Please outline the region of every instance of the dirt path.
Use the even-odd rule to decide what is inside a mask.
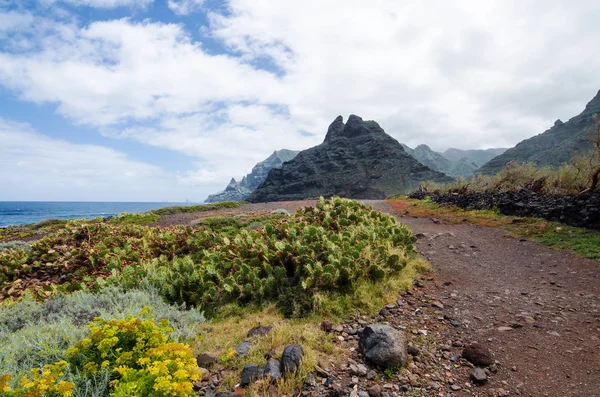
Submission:
[[[512,395],[539,396],[600,396],[600,263],[577,257],[568,252],[552,250],[532,242],[512,238],[500,229],[479,227],[471,225],[450,225],[435,223],[430,219],[405,217],[395,214],[398,220],[409,225],[415,234],[421,233],[418,245],[419,251],[430,260],[436,271],[436,280],[426,283],[426,293],[442,302],[444,314],[459,321],[459,327],[449,327],[445,339],[465,343],[478,341],[489,348],[498,362],[498,372],[491,375],[489,384],[474,391],[477,396],[497,395],[497,389],[507,390]],[[277,208],[285,208],[292,211],[311,202],[245,204],[234,212],[268,212]],[[379,210],[392,213],[392,208],[383,201],[368,201]],[[190,222],[194,214],[186,214],[185,219],[173,219],[173,223]],[[457,391],[454,395],[473,395],[473,392]],[[203,213],[201,217],[221,215],[217,213]]]
[[[437,282],[427,287],[432,295],[437,295],[444,304],[444,313],[461,321],[461,326],[453,329],[452,339],[460,339],[464,342],[476,341],[487,345],[500,363],[500,370],[493,376],[489,388],[502,387],[514,393],[532,396],[600,396],[600,263],[577,257],[568,252],[552,250],[532,242],[512,238],[499,229],[478,227],[470,225],[448,225],[435,223],[430,219],[398,217],[400,221],[409,225],[415,234],[423,233],[418,245],[419,250],[435,266]],[[384,203],[373,202],[381,210],[391,212],[391,208]]]

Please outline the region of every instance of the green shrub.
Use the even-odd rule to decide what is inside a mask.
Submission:
[[[6,250],[17,249],[27,250],[31,247],[31,243],[23,241],[17,241],[19,240],[16,241],[0,242],[0,251]]]
[[[115,225],[147,225],[156,222],[161,216],[155,213],[149,212],[147,213],[123,213],[117,216],[110,219],[109,223]]]
[[[168,337],[176,341],[190,340],[197,336],[199,324],[204,322],[204,317],[200,311],[193,309],[187,310],[183,307],[172,306],[165,303],[157,290],[150,289],[125,291],[119,288],[109,287],[97,293],[81,291],[68,295],[58,295],[44,302],[35,301],[30,294],[16,302],[6,301],[0,304],[0,374],[9,373],[19,378],[27,373],[31,367],[39,367],[65,359],[64,351],[86,335],[87,324],[97,317],[104,319],[122,319],[126,317],[139,314],[145,307],[149,307],[151,312],[156,318],[168,320],[173,330]],[[74,376],[71,380],[82,387],[93,389],[95,384],[101,386],[102,382],[92,382],[93,379],[80,379]]]
[[[152,211],[152,213],[160,215],[160,216],[167,215],[183,213],[190,213],[197,212],[210,211],[229,208],[235,208],[239,207],[243,203],[237,202],[220,202],[222,203],[205,204],[201,205],[189,206],[174,206],[157,209]]]

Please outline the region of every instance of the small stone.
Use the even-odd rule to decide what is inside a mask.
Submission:
[[[338,325],[334,330],[335,332],[339,333],[343,332],[344,329],[342,325]]]
[[[369,394],[367,392],[363,391],[359,391],[358,393],[358,397],[369,397]]]
[[[450,386],[451,390],[456,391],[458,391],[462,389],[462,387],[458,385],[454,384]]]
[[[502,326],[504,327],[499,327],[496,329],[500,332],[512,331],[513,329],[514,328],[510,327]]]
[[[313,387],[317,386],[317,382],[313,374],[309,374],[306,378],[304,382],[305,387]]]
[[[366,376],[368,380],[372,380],[376,378],[377,376],[377,372],[373,370],[370,370],[367,374]]]
[[[420,351],[418,347],[415,345],[411,343],[407,345],[407,352],[412,356],[416,356],[418,355]]]
[[[210,375],[210,371],[207,369],[203,367],[199,367],[199,369],[201,373],[201,378],[202,380],[206,380],[208,379]]]
[[[470,378],[473,383],[477,385],[481,385],[486,383],[488,379],[488,378],[485,372],[482,368],[477,367],[472,370],[472,371],[470,375]]]
[[[272,329],[274,327],[270,326],[266,326],[260,325],[249,330],[247,335],[248,337],[261,336],[267,335]]]
[[[244,356],[248,354],[250,350],[251,346],[251,343],[247,341],[242,342],[242,343],[235,347],[235,350],[238,355]]]
[[[326,332],[331,332],[333,328],[333,325],[331,321],[327,320],[323,320],[320,325],[322,330]]]
[[[431,303],[431,306],[435,307],[441,310],[442,309],[444,309],[444,306],[442,302],[438,301],[435,301]]]
[[[243,369],[241,375],[241,379],[240,384],[242,387],[246,387],[261,377],[261,372],[257,364],[247,364]]]
[[[196,358],[198,366],[201,367],[208,366],[211,364],[215,363],[217,360],[217,358],[213,356],[206,354],[199,354]]]
[[[488,366],[492,364],[493,360],[490,352],[488,348],[478,343],[472,343],[464,348],[462,354],[463,358],[475,365],[480,366]]]
[[[375,384],[370,386],[366,390],[369,396],[370,397],[380,397],[382,393],[381,391],[381,387],[379,385]]]

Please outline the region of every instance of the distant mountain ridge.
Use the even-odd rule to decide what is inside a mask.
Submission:
[[[501,148],[497,149],[475,150],[463,150],[451,148],[442,153],[434,151],[428,146],[424,144],[418,145],[416,148],[412,149],[406,145],[402,144],[405,150],[420,162],[432,169],[446,174],[453,177],[463,177],[467,178],[473,175],[480,166],[492,158],[506,150]]]
[[[523,162],[533,162],[538,165],[556,167],[569,161],[574,155],[586,153],[593,146],[587,139],[587,130],[594,125],[593,114],[600,114],[600,90],[597,95],[588,103],[583,111],[565,123],[558,119],[551,128],[538,135],[520,142],[515,147],[492,159],[480,168],[479,172],[485,174],[494,174],[501,170],[511,161]]]
[[[322,196],[329,197],[334,195],[360,199],[380,199],[396,194],[404,193],[416,187],[420,181],[431,180],[442,182],[450,182],[451,178],[422,164],[405,151],[403,147],[374,121],[365,121],[355,115],[351,115],[345,124],[342,117],[338,116],[329,127],[324,141],[319,145],[301,152],[292,160],[286,163],[279,169],[271,170],[266,179],[247,199],[252,202],[295,200]]]
[[[268,158],[256,164],[250,173],[245,176],[239,183],[233,177],[227,186],[224,191],[214,194],[208,196],[204,203],[212,203],[228,201],[243,201],[265,180],[270,170],[276,168],[280,168],[284,162],[291,160],[300,152],[286,149],[282,149],[273,152]]]

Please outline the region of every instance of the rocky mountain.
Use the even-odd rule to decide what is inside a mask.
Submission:
[[[205,200],[205,203],[211,203],[229,201],[243,201],[265,180],[270,170],[276,168],[280,168],[284,162],[291,160],[300,152],[286,149],[275,151],[265,160],[256,164],[250,173],[243,177],[239,183],[233,177],[224,191],[211,195]]]
[[[591,149],[591,144],[587,139],[587,131],[594,126],[593,114],[600,114],[600,90],[595,97],[589,102],[583,112],[566,122],[557,120],[550,129],[538,135],[520,142],[513,148],[494,158],[477,171],[486,174],[494,174],[504,168],[510,161],[525,162],[533,162],[539,165],[555,167],[568,162],[575,155],[584,153]]]
[[[417,160],[433,170],[441,172],[453,177],[457,177],[461,176],[467,178],[471,176],[479,167],[477,164],[465,157],[454,160],[450,160],[441,153],[432,150],[429,146],[422,144],[413,149],[403,144],[402,145],[405,150],[413,156]]]
[[[444,157],[452,161],[462,161],[465,159],[475,164],[480,167],[489,161],[493,158],[500,155],[508,149],[506,148],[475,149],[469,150],[465,150],[454,148],[450,148],[442,153]]]
[[[279,169],[272,169],[265,181],[249,196],[248,200],[254,202],[294,200],[323,196],[338,196],[362,199],[379,199],[396,194],[407,192],[417,186],[420,181],[433,180],[440,182],[449,182],[451,178],[420,163],[406,151],[395,139],[390,136],[374,121],[364,121],[356,115],[351,115],[345,124],[342,117],[338,116],[329,127],[324,142],[317,146],[301,152],[292,160],[286,163]]]

